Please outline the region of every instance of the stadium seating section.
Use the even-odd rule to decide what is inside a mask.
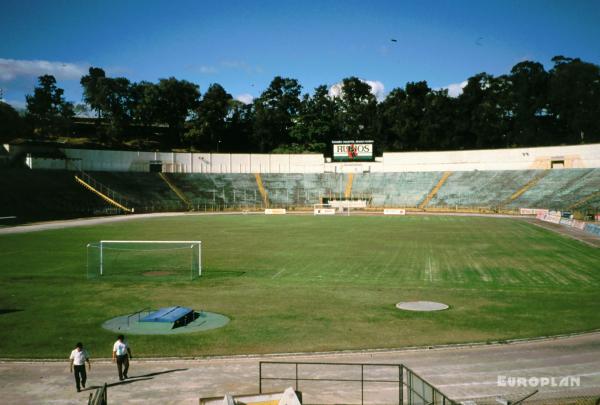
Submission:
[[[190,210],[207,211],[229,209],[259,209],[264,207],[263,190],[269,206],[290,208],[310,207],[327,199],[351,198],[367,200],[370,207],[423,207],[427,209],[484,208],[495,210],[529,208],[596,210],[600,209],[600,169],[557,169],[552,170],[494,171],[476,171],[454,172],[444,179],[444,172],[415,172],[343,174],[338,173],[266,174],[256,177],[252,174],[190,174],[172,173],[161,175],[156,173],[112,172],[92,172],[88,173],[98,182],[122,195],[136,212],[177,211]],[[109,214],[119,212],[115,208],[74,181],[75,171],[55,170],[35,170],[6,168],[0,177],[0,217],[15,215],[22,221],[65,218]]]
[[[74,181],[74,172],[61,170],[43,171],[34,171],[23,169],[3,168],[0,177],[0,217],[11,216],[16,216],[19,222],[26,222],[40,220],[62,218],[70,218],[117,213],[116,211],[94,195],[83,188]]]

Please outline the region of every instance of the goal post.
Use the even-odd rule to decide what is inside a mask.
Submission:
[[[166,280],[173,279],[194,279],[202,276],[202,266],[201,262],[202,254],[201,241],[163,241],[141,240],[100,240],[102,241],[87,244],[87,278],[106,277],[127,277],[131,278],[144,277]]]

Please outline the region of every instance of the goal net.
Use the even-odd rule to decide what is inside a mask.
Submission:
[[[106,240],[87,245],[87,278],[143,278],[160,280],[195,279],[201,276],[202,269],[201,262],[201,241],[126,241]]]

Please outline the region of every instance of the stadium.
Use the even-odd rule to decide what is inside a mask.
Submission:
[[[491,347],[492,352],[520,341],[558,342],[558,352],[573,339],[589,339],[600,326],[600,309],[597,297],[600,229],[596,224],[600,203],[600,144],[589,145],[444,152],[395,152],[373,157],[372,141],[335,142],[333,158],[315,154],[256,154],[148,152],[62,148],[55,146],[6,145],[2,153],[9,167],[3,169],[1,210],[5,226],[0,232],[3,295],[2,336],[4,359],[60,359],[66,342],[84,340],[88,347],[100,347],[118,332],[126,331],[140,358],[223,359],[259,368],[259,388],[215,383],[194,396],[205,402],[228,392],[239,394],[274,392],[290,386],[302,393],[305,403],[468,403],[492,403],[496,394],[516,401],[538,387],[476,387],[455,389],[434,371],[421,376],[403,362],[423,349]],[[573,363],[572,374],[583,374],[583,383],[557,391],[547,384],[528,403],[563,403],[555,396],[591,400],[599,386],[593,363]],[[432,302],[445,304],[447,309],[433,312],[400,310],[397,303]],[[145,323],[157,309],[183,314],[160,324]],[[562,377],[559,371],[545,365],[539,375]],[[364,365],[356,378],[357,361],[343,361],[349,356]],[[191,369],[164,367],[164,373]],[[258,403],[265,398],[243,400]]]
[[[0,404],[347,405],[600,405],[600,1],[357,1],[51,1],[1,2],[0,47]]]

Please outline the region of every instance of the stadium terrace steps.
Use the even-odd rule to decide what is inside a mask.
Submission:
[[[74,176],[76,182],[78,183],[91,192],[95,194],[104,200],[108,203],[120,209],[125,212],[133,212],[132,209],[128,208],[97,189],[77,175]]]
[[[509,209],[527,208],[576,209],[600,208],[600,169],[555,169],[550,171],[534,170],[512,171],[476,171],[454,172],[443,181],[444,172],[356,173],[352,174],[322,173],[261,174],[261,180],[271,208],[309,207],[326,199],[350,198],[367,200],[370,207],[418,207],[432,193],[426,208],[457,207],[499,209],[507,200]],[[167,175],[172,187],[157,173],[119,172],[91,172],[93,178],[120,194],[129,202],[124,207],[135,208],[135,212],[183,211],[190,209],[190,202],[193,210],[250,209],[264,208],[265,204],[254,174],[245,173],[195,174],[171,173]],[[0,177],[0,216],[16,215],[25,220],[54,219],[98,215],[117,212],[117,210],[73,181],[74,171],[58,170],[36,170],[7,168]],[[527,188],[512,201],[509,199],[528,184]],[[176,194],[172,188],[177,188],[187,201]],[[439,185],[436,193],[431,192]]]
[[[23,222],[81,217],[113,213],[111,208],[105,201],[101,200],[79,185],[73,179],[73,171],[57,170],[46,171],[15,168],[4,168],[0,177],[0,216],[17,216],[17,222]]]
[[[188,209],[192,209],[192,204],[191,202],[179,188],[169,179],[167,174],[162,172],[158,174],[161,178],[177,196],[185,205],[187,205]]]
[[[420,209],[424,209],[435,195],[436,195],[439,190],[451,175],[453,173],[449,171],[445,172],[444,172],[443,176],[435,186],[428,194],[425,199],[419,206]]]
[[[344,198],[348,199],[349,198],[351,197],[352,193],[352,189],[354,174],[352,173],[351,172],[348,176],[344,193]]]
[[[174,194],[172,190],[160,177],[157,173],[121,172],[90,172],[91,176],[101,183],[106,185],[125,197],[130,202],[137,212],[162,211],[175,211],[186,210],[187,206]]]
[[[536,185],[540,180],[548,174],[548,171],[543,171],[537,174],[521,188],[511,195],[509,199],[503,204],[501,205],[508,205],[508,204],[516,199],[524,193],[529,189]]]
[[[261,195],[262,200],[265,208],[268,208],[269,204],[269,200],[268,195],[264,187],[262,179],[260,173],[255,173],[254,175],[258,189]]]
[[[540,207],[552,209],[564,209],[576,203],[586,197],[600,190],[600,169],[556,169],[551,171],[538,182],[509,204],[510,207]]]
[[[209,209],[213,209],[217,207],[221,207],[225,208],[234,207],[240,208],[261,206],[262,200],[254,175],[250,174],[201,174],[169,174],[171,180],[190,200],[194,208],[198,210]]]
[[[365,195],[370,197],[372,205],[380,207],[385,206],[416,207],[425,199],[428,194],[440,181],[443,175],[443,172],[400,172],[398,173],[367,173],[358,175],[354,178],[353,191],[354,195]]]
[[[600,199],[600,191],[596,191],[596,192],[590,195],[584,197],[567,208],[570,210],[576,209],[577,208],[584,207],[590,203],[597,201],[596,202],[596,205],[600,205],[600,204],[597,203]]]
[[[484,207],[497,208],[512,195],[537,175],[539,171],[531,170],[524,171],[464,171],[454,172],[447,180],[431,200],[428,207]]]
[[[316,203],[320,203],[322,197],[332,198],[338,198],[342,195],[335,186],[337,178],[342,178],[342,176],[331,173],[315,174],[299,174],[263,174],[262,178],[264,186],[268,193],[271,205],[275,207],[287,207],[292,206],[305,207]]]

